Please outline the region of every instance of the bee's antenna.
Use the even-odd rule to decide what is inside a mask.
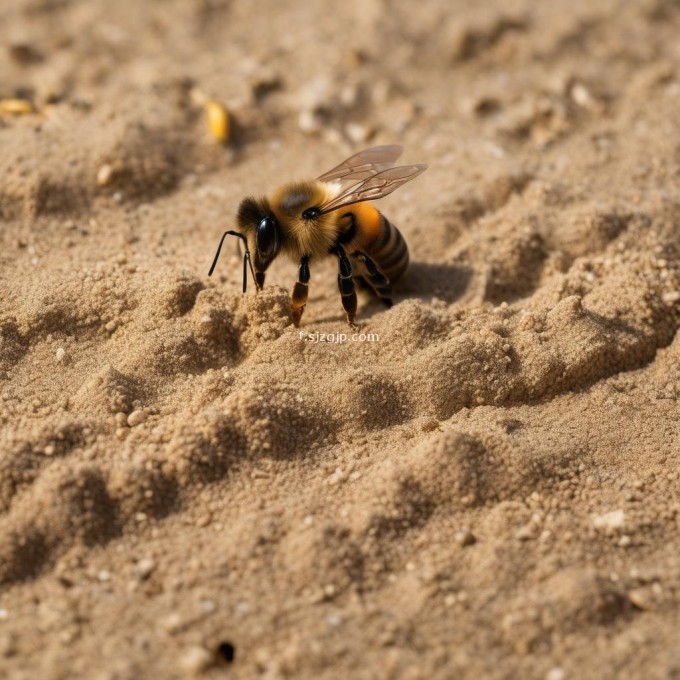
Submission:
[[[254,280],[255,280],[255,274],[251,259],[246,236],[239,232],[230,230],[225,232],[221,238],[212,264],[209,271],[208,276],[212,276],[214,270],[220,255],[221,249],[224,241],[227,235],[232,235],[238,237],[244,242],[245,252],[243,264],[243,293],[245,293],[247,289],[247,272],[249,267]]]

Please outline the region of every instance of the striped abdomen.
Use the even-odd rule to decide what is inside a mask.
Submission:
[[[405,239],[400,232],[384,215],[380,214],[381,219],[378,236],[365,253],[372,258],[392,284],[405,273],[409,263],[409,254]]]

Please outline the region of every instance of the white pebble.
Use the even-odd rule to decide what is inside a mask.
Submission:
[[[345,126],[345,133],[351,142],[356,144],[366,142],[372,133],[372,130],[368,127],[359,123],[351,122]]]
[[[181,669],[190,674],[197,675],[209,668],[213,663],[213,655],[205,648],[201,646],[195,645],[185,649],[180,656],[179,663]]]
[[[331,614],[326,617],[326,624],[330,627],[338,627],[342,622],[342,617],[337,614]]]
[[[58,349],[57,347],[56,353],[55,353],[57,361],[62,362],[65,356],[65,351],[63,347],[59,347]]]
[[[593,517],[593,524],[596,529],[606,529],[611,530],[618,529],[624,526],[625,522],[625,513],[623,509],[618,509],[607,513]]]
[[[563,669],[559,667],[555,667],[548,671],[545,677],[545,680],[563,680],[565,676]]]
[[[140,580],[144,580],[148,578],[151,574],[155,568],[155,562],[151,559],[145,558],[140,560],[135,564],[134,569],[134,573],[136,577]]]
[[[321,129],[322,123],[320,119],[313,111],[308,110],[304,110],[300,112],[298,119],[298,125],[301,131],[308,134],[316,133]]]

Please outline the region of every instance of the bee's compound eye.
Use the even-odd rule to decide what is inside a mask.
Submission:
[[[278,251],[279,247],[279,236],[278,225],[274,217],[270,215],[261,220],[257,232],[257,249],[263,259],[268,260],[274,257]]]

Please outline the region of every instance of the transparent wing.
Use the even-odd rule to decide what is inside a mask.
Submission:
[[[417,165],[401,166],[387,169],[373,175],[356,185],[351,186],[329,201],[318,208],[321,215],[358,202],[377,200],[391,193],[404,184],[412,180],[424,172],[428,166],[424,164],[415,164]]]
[[[317,180],[325,182],[336,180],[344,181],[349,180],[364,180],[393,165],[403,152],[403,147],[399,145],[383,145],[366,149],[352,156],[336,167],[320,176]]]

